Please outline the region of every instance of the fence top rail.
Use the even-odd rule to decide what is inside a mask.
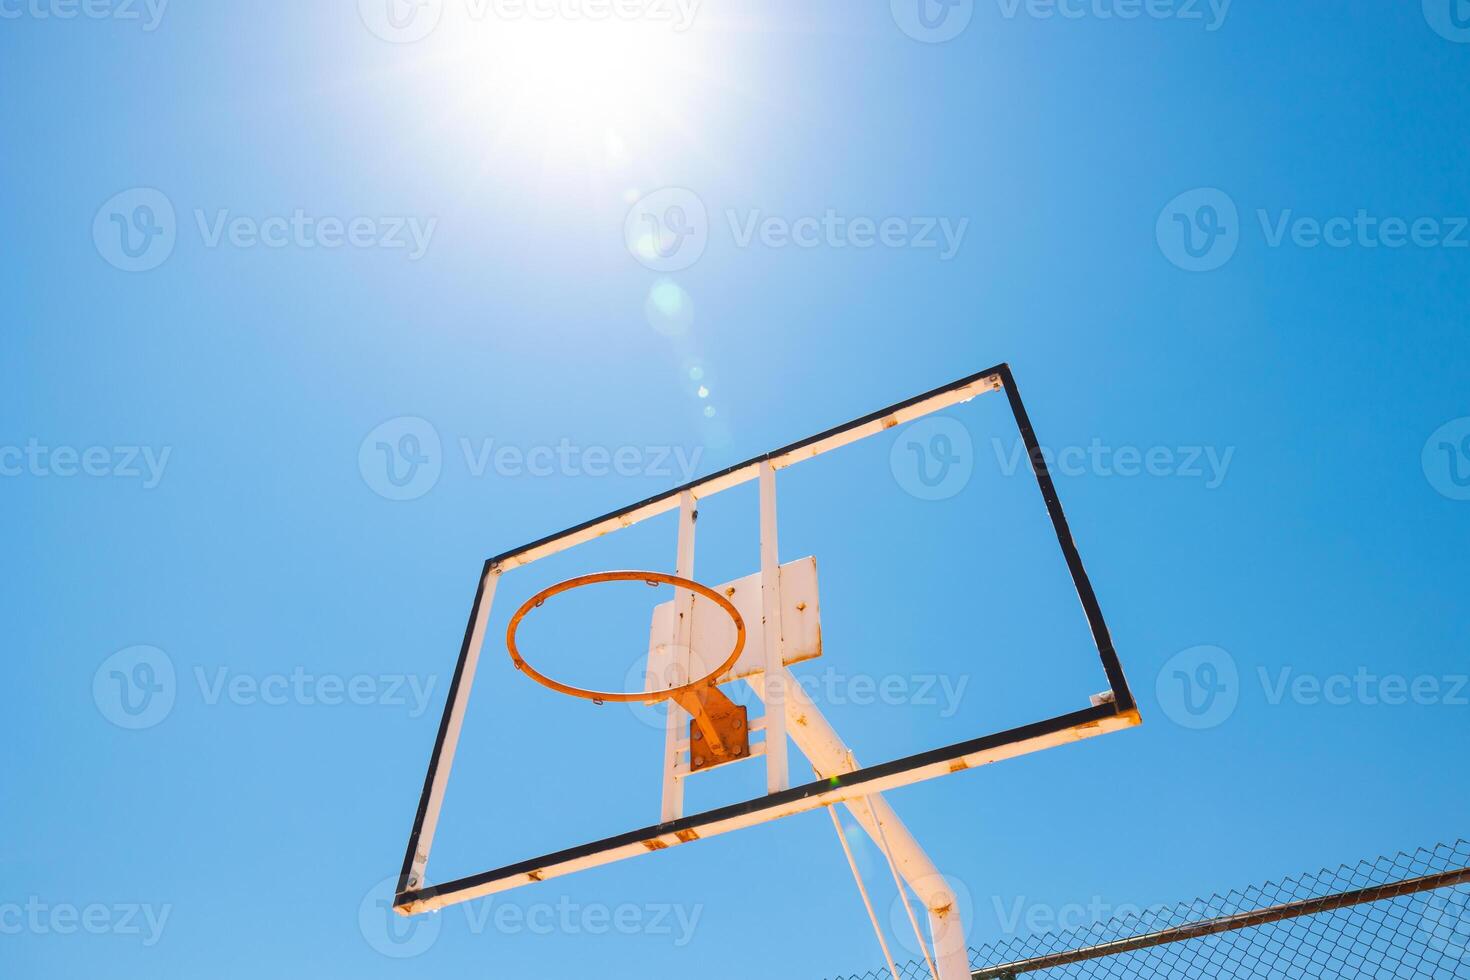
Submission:
[[[973,980],[1000,980],[1074,965],[1078,976],[1116,976],[1115,969],[1095,962],[1130,952],[1228,934],[1246,936],[1259,927],[1451,888],[1470,886],[1470,840],[1460,839],[1455,842],[1375,857],[1355,863],[1287,877],[1170,907],[1158,907],[1076,929],[1004,940],[970,950]],[[1446,911],[1453,921],[1436,923],[1438,928],[1454,930],[1447,944],[1463,934],[1465,919],[1457,900],[1446,900]],[[922,962],[899,964],[899,977],[928,980]],[[1470,978],[1470,949],[1465,949],[1463,962],[1453,967],[1453,976]],[[851,980],[887,980],[886,969],[847,978]],[[1129,975],[1140,964],[1129,959]],[[1089,966],[1103,971],[1094,975]],[[1157,972],[1148,976],[1173,975]]]

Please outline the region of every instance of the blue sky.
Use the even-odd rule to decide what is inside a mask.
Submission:
[[[1071,1],[635,3],[593,20],[581,6],[476,1],[187,4],[0,0],[5,248],[0,444],[11,753],[0,808],[0,964],[14,976],[395,977],[444,972],[818,977],[877,967],[880,956],[826,816],[813,813],[403,924],[376,903],[398,866],[481,561],[494,554],[1003,360],[1013,366],[1143,713],[1143,728],[893,793],[890,800],[963,892],[974,943],[1464,835],[1470,506],[1470,192],[1466,185],[1470,12],[1457,0],[1362,5]],[[782,475],[782,557],[819,560],[825,657],[800,668],[865,763],[1077,708],[1105,685],[999,395],[946,412],[947,445],[900,431]],[[673,523],[649,522],[503,584],[430,877],[465,873],[655,820],[658,733],[634,712],[559,701],[515,675],[497,642],[511,608],[556,577],[636,563],[672,568]],[[645,644],[649,596],[629,588],[570,599],[526,637],[570,678],[621,685]],[[748,486],[701,512],[698,577],[718,583],[756,571],[755,496]],[[730,772],[690,790],[702,807],[750,795],[758,781]],[[853,836],[882,918],[895,908],[880,854]],[[957,475],[934,491],[922,478],[948,461]]]

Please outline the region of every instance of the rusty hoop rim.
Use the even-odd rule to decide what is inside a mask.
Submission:
[[[556,692],[597,702],[634,703],[655,704],[699,688],[712,686],[716,678],[734,666],[744,648],[746,637],[746,627],[742,616],[732,603],[713,589],[693,580],[661,572],[630,570],[616,570],[578,576],[553,585],[533,595],[518,608],[509,621],[506,636],[507,649],[516,668],[538,683]],[[584,586],[613,581],[643,582],[651,585],[659,583],[687,589],[716,603],[734,622],[737,634],[733,649],[724,661],[711,672],[689,683],[661,692],[604,692],[567,685],[543,674],[530,665],[521,654],[516,642],[516,635],[521,620],[550,597]]]

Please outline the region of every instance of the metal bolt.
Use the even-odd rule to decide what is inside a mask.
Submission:
[[[695,768],[699,768],[703,766],[704,762],[703,757],[696,756],[694,759],[694,764]]]

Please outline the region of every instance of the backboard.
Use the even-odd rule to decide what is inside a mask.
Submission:
[[[1011,371],[1001,364],[490,559],[483,566],[410,835],[393,905],[401,914],[415,914],[836,804],[845,805],[927,907],[941,980],[960,975],[963,950],[938,873],[880,793],[1136,725],[1140,717]],[[1071,585],[1075,589],[1108,688],[1072,710],[997,731],[975,731],[960,740],[862,767],[814,698],[793,680],[791,668],[824,656],[818,555],[780,563],[777,545],[777,475],[792,467],[984,395],[1005,399]],[[572,586],[608,579],[654,578],[677,586],[673,599],[649,608],[648,655],[640,686],[621,694],[560,688],[594,700],[642,701],[665,713],[658,819],[601,839],[586,841],[449,881],[429,882],[426,871],[471,691],[483,654],[499,657],[508,643],[517,669],[547,683],[517,652],[515,630],[522,616],[555,615],[554,603],[537,612],[549,597]],[[513,615],[508,636],[490,635],[487,626],[497,587],[516,570],[671,512],[678,520],[676,540],[668,543],[674,573],[623,571],[589,575],[531,596]],[[758,488],[759,564],[742,577],[703,585],[694,572],[694,546],[700,503],[753,481]],[[685,783],[724,765],[762,768],[766,792],[696,812],[685,812]],[[764,711],[752,719],[724,695],[744,684]],[[810,781],[792,780],[792,773],[808,767],[818,776]],[[807,765],[793,765],[793,746]]]

